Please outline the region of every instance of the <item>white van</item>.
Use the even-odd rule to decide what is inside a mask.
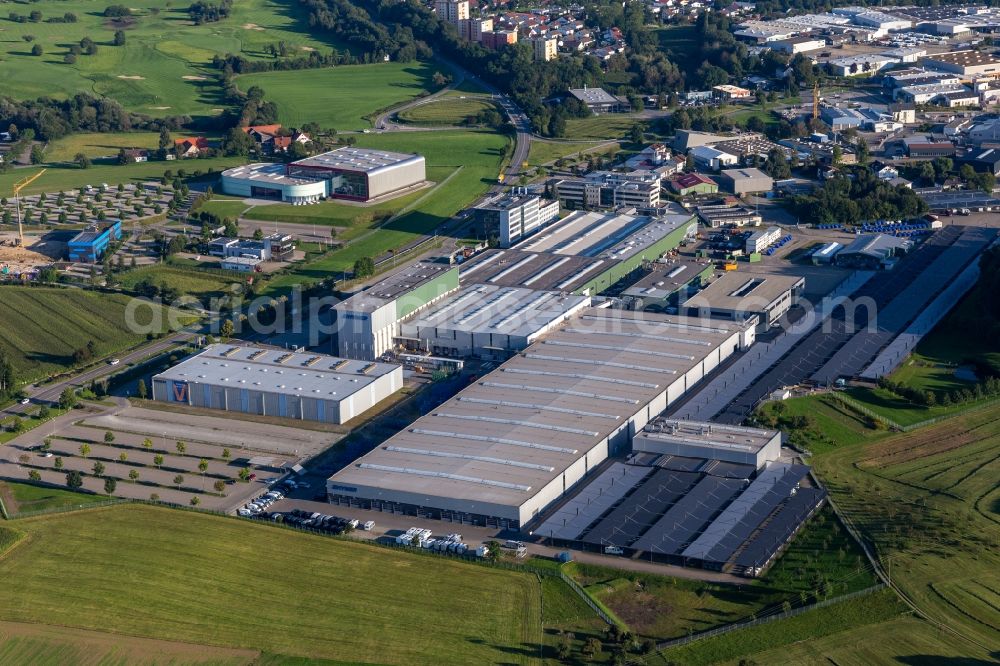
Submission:
[[[621,547],[611,545],[604,548],[604,554],[611,555],[622,555],[625,553]]]

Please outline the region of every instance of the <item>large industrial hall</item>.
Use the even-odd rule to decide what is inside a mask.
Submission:
[[[589,309],[537,342],[329,479],[327,489],[331,502],[482,525],[519,528],[536,516],[609,456],[627,453],[633,436],[666,407],[753,338],[743,326],[729,322],[702,324],[682,318],[605,309]]]

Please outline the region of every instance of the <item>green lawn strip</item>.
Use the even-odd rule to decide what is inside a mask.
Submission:
[[[301,533],[295,531],[198,513],[139,505],[121,505],[96,510],[16,521],[31,538],[0,562],[6,593],[0,596],[0,618],[24,622],[40,622],[135,635],[256,649],[275,654],[389,664],[526,662],[534,658],[542,639],[539,583],[535,576]],[[246,603],[251,590],[254,598],[270,600],[264,613],[260,603]],[[209,575],[212,583],[192,585]]]
[[[763,425],[780,427],[788,433],[791,444],[815,454],[836,448],[855,445],[867,441],[873,441],[889,434],[884,430],[877,430],[871,427],[865,416],[853,410],[830,394],[821,394],[766,403],[758,410],[757,417]],[[789,423],[796,418],[805,419],[806,428],[791,427]]]
[[[14,512],[14,518],[21,513],[35,513],[70,508],[84,508],[94,503],[106,502],[107,498],[102,496],[72,491],[55,487],[8,481],[3,481],[0,489],[13,498],[16,507],[7,507],[8,511]]]
[[[621,148],[617,142],[596,141],[592,142],[582,142],[532,141],[529,151],[528,159],[529,165],[535,167],[549,165],[561,158],[581,158],[585,155],[606,155],[616,153]]]
[[[39,418],[37,414],[38,410],[30,417],[20,417],[22,420],[22,429],[18,432],[13,432],[8,430],[0,431],[0,444],[7,443],[13,439],[33,430],[43,424],[65,413],[65,411],[53,406],[50,410],[49,416],[44,419]],[[16,417],[11,417],[0,422],[0,425],[7,426]]]
[[[660,652],[664,662],[680,663],[691,666],[701,666],[749,656],[767,650],[805,640],[849,630],[861,626],[868,626],[873,630],[877,630],[877,624],[900,616],[908,609],[891,590],[882,590],[874,593],[805,612],[790,618],[774,621],[743,629],[735,630],[722,635],[699,640]]]
[[[24,533],[19,530],[6,526],[0,524],[0,558],[23,538]]]
[[[582,118],[571,118],[566,121],[565,138],[577,140],[608,140],[625,137],[631,130],[634,125],[646,123],[644,119],[627,114],[605,114]]]

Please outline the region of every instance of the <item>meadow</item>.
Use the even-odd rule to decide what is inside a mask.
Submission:
[[[129,331],[126,322],[127,296],[56,288],[33,288],[14,286],[2,286],[0,291],[0,346],[10,355],[20,381],[31,381],[62,372],[74,365],[73,353],[93,341],[96,348],[96,358],[102,358],[138,344],[146,339],[146,335]]]
[[[531,143],[528,159],[529,165],[533,167],[548,165],[562,158],[577,158],[586,155],[605,155],[612,156],[621,148],[616,140],[611,142],[605,141],[583,142],[541,141],[536,140]]]
[[[976,646],[1000,644],[997,610],[1000,606],[1000,495],[1000,406],[978,408],[913,432],[886,437],[874,442],[834,449],[813,457],[814,467],[841,508],[879,555],[884,568],[891,568],[892,582],[933,620],[947,624]]]
[[[602,114],[583,118],[571,118],[567,120],[566,125],[565,138],[575,140],[608,140],[618,138],[624,138],[636,124],[644,125],[645,121],[640,118],[634,117],[629,114]]]
[[[120,275],[122,288],[132,289],[141,282],[148,280],[159,287],[165,285],[176,290],[182,294],[191,296],[202,301],[212,298],[219,298],[232,294],[233,286],[242,284],[243,279],[230,277],[217,272],[188,270],[167,265],[154,265],[126,271]]]
[[[263,59],[265,45],[284,41],[290,49],[304,53],[308,49],[344,48],[337,40],[310,34],[306,12],[297,5],[270,0],[247,0],[234,4],[231,16],[221,22],[193,25],[187,13],[187,4],[177,6],[169,0],[150,0],[134,11],[128,25],[116,23],[102,16],[105,5],[96,5],[85,0],[42,0],[26,5],[9,5],[13,12],[27,15],[31,9],[42,12],[42,21],[18,23],[8,19],[6,11],[0,19],[0,75],[5,84],[4,94],[21,99],[47,95],[59,99],[84,91],[115,98],[130,110],[152,116],[177,115],[212,116],[222,112],[221,91],[213,79],[216,72],[208,66],[215,54],[240,53],[247,57]],[[72,65],[64,62],[70,45],[88,36],[98,45],[94,55],[81,54]],[[127,33],[124,46],[113,46],[113,34],[120,26]],[[77,22],[48,22],[67,13],[75,14]],[[43,56],[33,56],[30,52],[33,45],[43,47]],[[34,37],[29,44],[23,37]]]
[[[397,116],[400,121],[417,125],[434,126],[451,126],[473,121],[480,112],[496,107],[492,103],[485,99],[445,97],[402,111]]]
[[[101,496],[82,493],[52,487],[38,486],[30,484],[6,481],[0,481],[0,496],[8,513],[13,517],[22,512],[28,513],[73,508],[80,508],[95,502],[103,502],[108,499]]]
[[[364,65],[353,65],[321,69],[271,72],[243,75],[236,79],[237,84],[243,91],[252,86],[260,86],[265,92],[265,98],[277,102],[280,123],[294,128],[308,122],[318,123],[325,128],[333,128],[339,131],[358,130],[372,127],[366,117],[374,112],[427,93],[432,87],[431,77],[442,68],[433,63],[412,62],[408,63],[389,62]]]
[[[229,647],[247,648],[280,655],[389,664],[533,663],[542,639],[539,583],[534,576],[412,554],[202,514],[141,505],[122,505],[11,522],[29,537],[0,561],[6,591],[0,598],[0,619]]]

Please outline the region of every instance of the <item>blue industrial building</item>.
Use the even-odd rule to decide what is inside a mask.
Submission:
[[[112,241],[120,240],[122,235],[121,228],[121,220],[112,223],[102,230],[94,227],[79,233],[68,242],[69,261],[95,263],[100,260]]]

